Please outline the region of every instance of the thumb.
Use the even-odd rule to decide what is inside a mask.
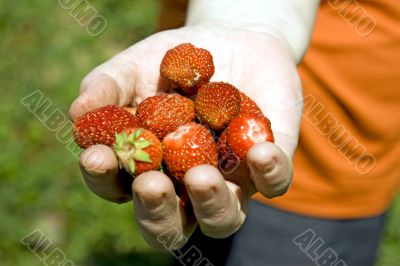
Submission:
[[[129,98],[128,92],[124,94],[114,78],[106,74],[95,72],[90,74],[83,80],[81,85],[80,94],[73,102],[70,107],[69,114],[71,119],[74,120],[79,116],[85,113],[103,106],[111,104],[114,105],[127,105]]]
[[[82,81],[80,87],[79,96],[75,99],[71,105],[69,114],[72,120],[76,119],[80,115],[100,107],[110,104],[121,106],[128,105],[134,101],[139,101],[156,93],[157,89],[160,85],[160,79],[158,67],[162,58],[162,54],[155,54],[151,52],[153,45],[148,41],[144,40],[134,45],[118,54],[106,62],[93,69]]]

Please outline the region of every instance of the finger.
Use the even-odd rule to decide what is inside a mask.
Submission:
[[[287,154],[275,144],[269,142],[265,142],[254,145],[249,151],[247,155],[247,160],[250,171],[250,177],[253,181],[258,191],[268,198],[271,198],[282,195],[288,190],[292,178],[293,168],[291,160]]]
[[[201,230],[205,235],[216,238],[224,238],[234,233],[243,223],[245,218],[245,214],[238,196],[243,194],[238,186],[232,183],[228,186],[220,172],[215,167],[208,165],[200,165],[190,169],[185,175],[184,180],[186,186],[192,203],[195,216]]]
[[[80,166],[82,175],[89,189],[97,195],[102,198],[112,202],[121,203],[131,200],[131,189],[132,177],[126,173],[119,171],[118,161],[112,149],[104,145],[94,145],[83,152],[80,159]]]
[[[142,233],[146,241],[154,247],[163,247],[172,250],[180,247],[187,242],[187,238],[192,234],[195,228],[195,222],[187,216],[179,199],[176,195],[172,181],[164,174],[158,171],[148,171],[136,177],[132,185],[133,197],[136,217]]]

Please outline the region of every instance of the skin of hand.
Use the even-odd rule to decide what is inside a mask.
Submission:
[[[80,95],[71,105],[70,116],[72,120],[89,111],[108,104],[115,104],[121,106],[138,104],[146,98],[161,92],[169,92],[168,87],[160,77],[159,70],[160,63],[166,51],[181,43],[188,42],[210,51],[214,59],[215,73],[211,81],[224,81],[232,84],[254,99],[271,121],[276,143],[261,143],[253,146],[247,156],[249,168],[238,167],[234,172],[226,173],[208,165],[200,165],[189,170],[183,178],[194,210],[189,211],[183,207],[174,190],[173,184],[165,174],[154,171],[144,173],[136,177],[130,186],[130,179],[120,175],[117,158],[111,148],[103,145],[95,145],[82,152],[80,163],[82,174],[88,187],[97,195],[112,202],[122,203],[133,199],[136,219],[147,242],[156,248],[162,246],[158,239],[160,235],[171,229],[178,233],[174,248],[182,246],[198,224],[204,234],[216,238],[224,238],[235,232],[245,221],[247,202],[253,193],[260,192],[266,197],[271,198],[282,195],[288,190],[292,175],[292,157],[297,144],[302,107],[301,83],[296,70],[296,60],[283,40],[272,35],[215,24],[216,25],[194,25],[155,34],[132,46],[96,68],[84,78],[81,84]],[[162,243],[167,246],[171,243]]]

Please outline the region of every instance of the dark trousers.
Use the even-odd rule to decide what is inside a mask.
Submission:
[[[380,240],[385,219],[385,215],[362,219],[337,220],[321,219],[301,216],[276,209],[257,202],[251,201],[246,222],[237,233],[227,239],[215,239],[204,236],[198,228],[186,245],[180,250],[181,254],[187,254],[176,261],[175,265],[220,266],[224,265],[231,266],[342,266],[370,266],[374,265],[378,245]]]

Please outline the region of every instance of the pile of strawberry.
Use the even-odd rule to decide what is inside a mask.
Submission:
[[[104,144],[113,148],[119,160],[121,166],[133,176],[138,175],[146,171],[164,169],[168,175],[176,181],[181,181],[186,171],[197,165],[203,164],[218,165],[218,160],[232,153],[237,158],[241,165],[245,166],[247,152],[254,144],[266,141],[274,142],[269,119],[265,117],[255,102],[232,85],[222,82],[209,82],[214,72],[214,65],[212,56],[207,50],[195,47],[191,44],[184,43],[168,51],[161,62],[160,74],[177,93],[173,94],[160,94],[146,99],[138,105],[136,109],[111,105],[106,106],[87,113],[76,119],[73,130],[75,140],[80,147],[87,148],[96,144]]]

